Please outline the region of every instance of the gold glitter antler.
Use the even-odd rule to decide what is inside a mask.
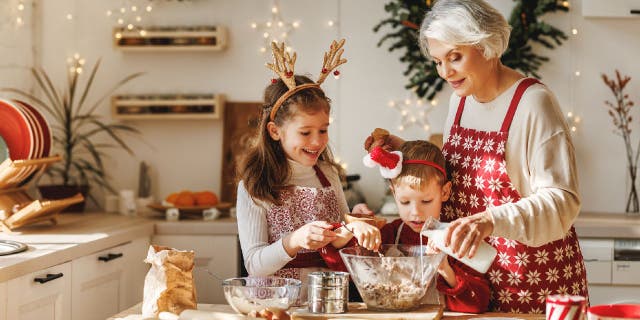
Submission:
[[[340,58],[344,51],[343,47],[346,39],[341,39],[339,42],[333,41],[330,47],[330,52],[325,52],[322,70],[318,79],[316,82],[317,84],[321,84],[326,78],[329,74],[332,71],[340,65],[346,63],[347,59]],[[336,70],[334,73],[336,76],[339,75],[339,71]]]
[[[294,67],[297,57],[295,51],[291,57],[288,52],[285,51],[285,46],[284,42],[279,45],[275,42],[272,42],[271,45],[272,50],[274,59],[274,63],[267,63],[267,67],[275,72],[283,81],[290,90],[294,89],[296,86],[294,75]]]

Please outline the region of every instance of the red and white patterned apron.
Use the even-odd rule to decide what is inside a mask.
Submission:
[[[310,222],[322,220],[332,223],[342,220],[342,216],[336,195],[329,181],[318,166],[313,166],[317,176],[321,183],[322,188],[303,187],[295,186],[280,193],[281,205],[271,207],[266,216],[268,226],[268,240],[270,244]],[[275,273],[276,276],[299,279],[306,283],[306,272],[315,270],[326,269],[327,265],[316,250],[303,249],[283,268]]]
[[[495,311],[519,313],[544,313],[546,296],[552,294],[572,294],[587,297],[586,275],[584,262],[573,225],[569,232],[561,239],[539,247],[529,247],[514,240],[498,237],[490,237],[488,242],[496,248],[499,253],[487,274],[492,286],[492,297],[491,308]],[[484,211],[487,208],[518,201],[521,197],[511,182],[506,170],[505,151],[509,129],[519,102],[525,90],[539,81],[528,78],[521,81],[512,99],[500,131],[481,131],[459,126],[466,99],[462,97],[448,138],[443,147],[443,153],[452,171],[451,177],[453,185],[451,199],[445,204],[442,221],[450,221]]]

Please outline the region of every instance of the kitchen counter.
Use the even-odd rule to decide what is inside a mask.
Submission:
[[[640,214],[636,217],[628,216],[622,213],[588,212],[581,212],[574,224],[575,229],[578,236],[584,238],[631,238],[640,239]],[[380,215],[390,221],[400,218],[397,215]]]
[[[18,241],[28,245],[29,249],[24,252],[0,257],[0,282],[8,280],[81,257],[140,237],[153,235],[155,222],[149,219],[102,213],[86,213],[80,214],[70,213],[59,215],[57,225],[53,226],[49,223],[41,223],[19,228],[10,234],[0,232],[0,239]]]
[[[62,263],[141,237],[149,237],[156,235],[237,235],[236,218],[224,217],[215,220],[187,219],[176,221],[166,221],[163,215],[154,215],[143,217],[130,217],[117,214],[101,213],[66,213],[58,215],[58,222],[55,226],[48,222],[25,226],[17,229],[10,234],[0,232],[0,239],[18,241],[28,245],[29,249],[24,252],[0,257],[0,283],[32,272]]]
[[[244,319],[248,319],[248,318],[238,314],[228,305],[224,304],[198,304],[198,311],[209,312],[208,316],[203,315],[197,318],[204,320],[213,319],[223,319],[227,320]],[[135,320],[149,319],[141,317],[141,303],[140,303],[132,307],[115,315],[107,320]],[[545,319],[545,315],[525,314],[497,313],[490,312],[482,314],[482,318],[492,317],[513,318],[517,318],[525,320],[541,320]],[[478,315],[452,312],[444,312],[442,319],[453,320],[463,320],[475,318],[478,318]]]
[[[633,217],[618,213],[588,212],[582,212],[574,224],[575,230],[579,237],[588,238],[635,238],[640,239],[640,214]]]
[[[168,221],[162,216],[155,216],[147,218],[155,223],[155,234],[167,235],[165,234],[182,235],[237,235],[238,233],[236,219],[228,217],[222,217],[214,220],[192,219],[187,219],[176,221]]]

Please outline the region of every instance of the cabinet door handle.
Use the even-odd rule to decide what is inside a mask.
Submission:
[[[640,14],[640,10],[638,9],[631,9],[630,12],[630,14]]]
[[[101,261],[108,262],[115,259],[122,257],[124,255],[121,253],[114,254],[112,253],[106,254],[108,255],[98,257],[98,260]]]
[[[56,274],[48,274],[44,277],[40,277],[34,278],[34,282],[45,283],[53,280],[59,278],[63,277],[63,273],[58,273]]]

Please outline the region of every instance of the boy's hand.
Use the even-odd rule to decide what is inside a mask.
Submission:
[[[353,207],[352,212],[353,214],[368,215],[374,215],[374,212],[368,207],[366,203],[358,203]]]
[[[381,234],[378,228],[367,223],[362,221],[355,221],[346,225],[346,228],[353,233],[359,244],[363,247],[369,250],[377,250],[381,243]]]
[[[365,139],[364,145],[365,151],[370,152],[374,148],[381,145],[383,149],[387,151],[391,151],[398,150],[405,141],[401,138],[397,136],[391,134],[381,138],[376,139],[372,134]]]
[[[450,265],[446,254],[439,266],[437,271],[443,278],[451,288],[456,287],[457,283],[457,279],[456,279],[454,271]],[[429,239],[427,251],[429,253],[439,253],[442,251],[436,247],[433,241]]]

